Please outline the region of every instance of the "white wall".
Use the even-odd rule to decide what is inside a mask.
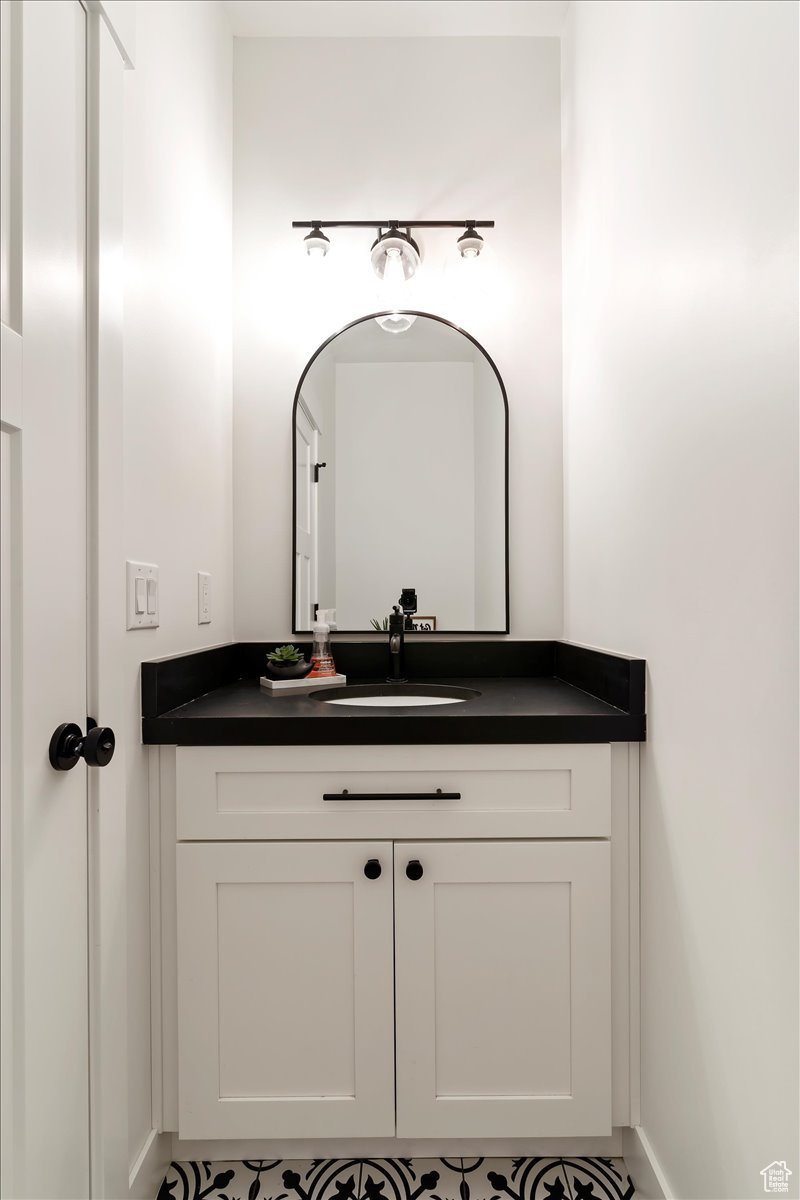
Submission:
[[[416,588],[420,615],[436,616],[438,629],[454,631],[474,629],[475,512],[473,363],[466,362],[348,362],[336,364],[336,487],[337,623],[343,629],[368,630],[372,619],[387,618],[404,587]]]
[[[127,767],[129,870],[129,989],[130,1155],[135,1158],[151,1128],[150,1030],[149,831],[146,751],[141,748],[139,665],[143,659],[222,642],[232,638],[231,345],[230,327],[232,39],[223,6],[215,0],[174,0],[169,4],[137,3],[136,69],[126,76],[125,115],[125,554],[160,566],[160,629],[127,633],[129,714]],[[212,573],[212,624],[197,626],[196,571]]]
[[[797,6],[770,2],[575,3],[564,43],[566,637],[648,658],[648,740],[643,749],[642,874],[643,1125],[675,1198],[751,1197],[763,1192],[760,1170],[777,1158],[794,1170],[791,1195],[798,1195],[797,1024],[797,176]]]
[[[559,44],[556,38],[236,39],[234,57],[234,267],[235,391],[234,458],[236,636],[240,639],[288,636],[291,628],[291,402],[303,366],[324,339],[350,320],[375,310],[380,304],[377,281],[369,266],[370,231],[332,231],[332,251],[320,265],[305,258],[292,219],[496,219],[479,262],[463,265],[455,249],[456,231],[419,231],[425,261],[408,295],[411,304],[460,323],[486,347],[505,379],[511,411],[511,622],[514,637],[557,637],[562,621],[560,190]]]

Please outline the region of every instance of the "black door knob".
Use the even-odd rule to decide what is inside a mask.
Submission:
[[[406,871],[407,878],[415,882],[423,877],[423,868],[419,860],[412,860],[407,864]]]
[[[73,723],[64,723],[55,730],[49,743],[49,761],[54,769],[60,771],[71,770],[82,756],[89,766],[104,767],[111,761],[115,748],[115,735],[110,728],[93,725],[84,737],[79,726]]]
[[[364,873],[367,878],[371,880],[379,878],[382,872],[380,861],[374,858],[367,861],[364,868]]]
[[[111,760],[115,751],[115,736],[113,730],[107,727],[96,726],[88,731],[84,740],[82,754],[88,766],[105,767]]]

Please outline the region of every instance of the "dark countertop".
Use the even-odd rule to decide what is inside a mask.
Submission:
[[[645,740],[644,662],[561,642],[408,643],[406,669],[410,682],[449,684],[475,689],[481,695],[467,702],[426,707],[368,708],[325,704],[315,695],[274,697],[260,688],[258,678],[269,644],[240,643],[142,664],[143,740],[147,744],[210,745],[581,743]],[[380,639],[367,643],[344,643],[334,646],[337,667],[348,675],[348,683],[383,681],[385,646]]]

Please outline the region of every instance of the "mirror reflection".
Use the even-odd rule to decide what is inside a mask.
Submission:
[[[507,632],[507,405],[502,381],[489,356],[469,336],[439,317],[405,314],[415,319],[401,332],[392,332],[371,316],[355,322],[322,346],[304,371],[295,396],[294,631],[310,630],[316,610],[335,610],[335,627],[344,632],[381,629],[394,604],[402,604],[407,626],[427,632]]]

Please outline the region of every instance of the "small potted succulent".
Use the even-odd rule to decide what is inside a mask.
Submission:
[[[307,662],[300,650],[293,645],[289,644],[278,647],[267,655],[266,674],[271,680],[286,680],[303,678],[309,674],[312,669],[312,663]]]

